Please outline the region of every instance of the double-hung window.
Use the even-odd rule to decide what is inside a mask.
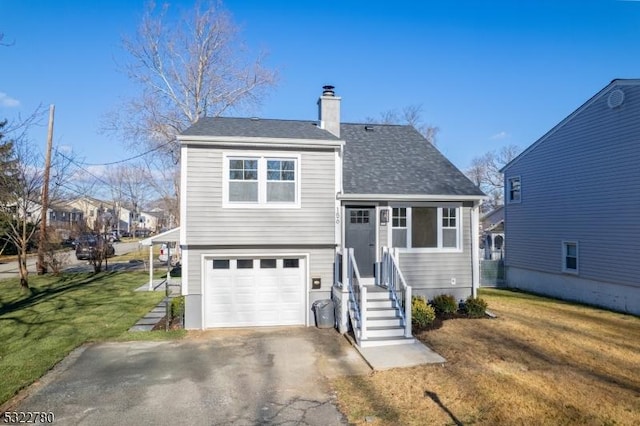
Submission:
[[[562,272],[569,273],[578,274],[578,242],[573,242],[563,241],[563,259]]]
[[[258,182],[258,160],[249,158],[242,159],[240,158],[229,159],[229,193],[228,197],[230,202],[252,202],[256,203],[259,201]]]
[[[521,180],[519,176],[515,177],[511,177],[507,179],[507,197],[508,203],[521,203]]]
[[[267,185],[266,198],[267,202],[274,202],[295,203],[296,199],[296,191],[295,160],[291,159],[266,159],[267,169]]]
[[[299,156],[286,156],[280,157],[263,155],[259,156],[242,156],[224,155],[224,197],[223,206],[228,207],[299,207],[300,202],[299,197],[300,176],[299,165],[300,161]]]
[[[392,246],[401,248],[422,249],[440,251],[456,251],[461,250],[461,224],[460,215],[461,209],[457,207],[392,207]]]

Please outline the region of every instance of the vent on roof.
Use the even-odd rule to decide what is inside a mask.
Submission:
[[[624,101],[624,92],[620,89],[616,89],[612,91],[611,91],[608,97],[607,102],[609,108],[613,109],[618,107],[621,106]]]
[[[334,91],[335,87],[331,85],[327,85],[323,86],[323,91],[322,95],[325,96],[335,96],[335,92]]]
[[[364,128],[365,131],[374,131],[374,126],[369,125],[365,125]]]

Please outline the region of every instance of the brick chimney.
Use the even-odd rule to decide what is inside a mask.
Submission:
[[[337,137],[340,137],[340,108],[341,98],[336,96],[335,97],[334,86],[327,85],[323,87],[322,95],[318,101],[318,105],[320,128],[327,130]]]

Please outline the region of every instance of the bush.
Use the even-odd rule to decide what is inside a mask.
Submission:
[[[452,295],[443,294],[437,296],[432,300],[431,304],[435,310],[439,314],[455,314],[458,309],[458,305],[455,299]]]
[[[433,307],[429,305],[424,297],[418,296],[412,296],[412,324],[417,328],[424,328],[431,324],[435,319],[436,316]]]
[[[466,299],[464,306],[464,310],[466,314],[470,317],[475,318],[483,317],[486,313],[487,306],[487,302],[483,299],[478,297],[479,298],[474,298],[471,296]]]
[[[182,324],[185,308],[185,300],[184,296],[179,296],[172,299],[170,308],[171,324]]]

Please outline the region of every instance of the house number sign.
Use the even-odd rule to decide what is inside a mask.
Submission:
[[[336,220],[335,222],[336,224],[340,224],[340,208],[338,207],[336,207],[336,215],[335,213]]]

